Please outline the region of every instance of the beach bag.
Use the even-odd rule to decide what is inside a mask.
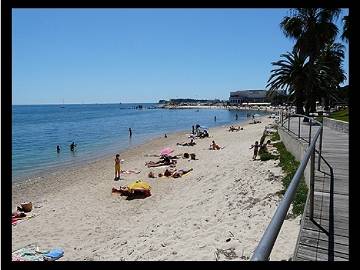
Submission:
[[[62,257],[64,253],[63,249],[57,248],[58,249],[53,249],[49,252],[44,254],[43,255],[45,261],[53,261],[58,259]]]
[[[32,202],[24,202],[26,203],[21,203],[21,208],[24,212],[28,212],[32,211]]]

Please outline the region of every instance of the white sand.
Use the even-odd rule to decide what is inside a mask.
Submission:
[[[122,153],[120,157],[125,160],[122,169],[141,169],[141,174],[122,175],[122,181],[113,181],[114,173],[113,156],[72,169],[55,172],[42,178],[13,186],[13,209],[23,201],[32,201],[34,205],[33,218],[13,226],[12,241],[14,250],[31,243],[37,243],[41,249],[59,247],[64,249],[64,256],[61,260],[226,260],[220,249],[233,250],[234,260],[245,260],[241,256],[251,256],[272,217],[280,199],[275,193],[283,188],[279,177],[275,179],[270,177],[270,172],[281,176],[281,169],[276,165],[278,161],[271,160],[266,162],[252,161],[253,150],[249,150],[249,146],[260,139],[265,126],[274,120],[263,118],[261,124],[247,125],[240,132],[228,132],[224,126],[210,129],[210,138],[196,140],[196,145],[192,147],[176,146],[176,142],[188,141],[184,132],[168,135],[168,138],[158,138]],[[145,161],[158,159],[154,157],[145,157],[144,154],[158,154],[161,149],[167,146],[175,148],[174,154],[187,152],[196,154],[198,160],[178,159],[177,168],[194,168],[194,170],[181,178],[160,178],[151,179],[146,176],[150,170],[157,174],[166,168],[148,168],[144,166]],[[271,260],[289,259],[293,253],[300,227],[299,223],[300,218],[286,220],[271,255]],[[152,196],[144,199],[129,200],[110,191],[113,186],[125,185],[137,179],[146,180],[152,187]],[[218,151],[207,150],[212,140],[225,148]]]

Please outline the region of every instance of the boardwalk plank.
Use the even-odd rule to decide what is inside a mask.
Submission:
[[[305,212],[305,217],[301,226],[298,245],[295,249],[294,260],[309,261],[324,260],[345,261],[349,260],[349,200],[348,196],[349,192],[349,134],[343,133],[324,127],[323,134],[322,157],[332,166],[334,174],[333,184],[330,176],[321,172],[315,171],[315,178],[314,215],[314,219],[322,228],[320,228],[309,219],[309,205],[308,203]],[[301,134],[306,139],[308,138],[309,128],[308,124],[301,122]],[[291,118],[290,126],[292,131],[298,133],[298,118]],[[322,159],[320,166],[322,171],[330,173],[329,168]],[[311,130],[312,138],[314,137],[319,127],[313,125]],[[315,160],[316,169],[318,165],[318,153]],[[333,234],[329,238],[329,224]],[[332,194],[330,194],[330,189],[332,183],[333,185]],[[330,202],[332,202],[333,209],[330,209]],[[334,242],[329,246],[329,240]],[[319,149],[319,142],[317,142],[317,149]],[[329,252],[329,247],[334,250]]]

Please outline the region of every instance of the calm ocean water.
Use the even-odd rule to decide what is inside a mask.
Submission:
[[[148,139],[169,133],[187,130],[191,133],[191,126],[197,124],[209,127],[217,126],[236,122],[234,114],[238,113],[238,123],[247,120],[246,111],[234,111],[214,109],[178,109],[174,110],[162,109],[152,109],[158,104],[145,103],[142,109],[134,109],[137,104],[102,104],[80,105],[57,105],[12,105],[12,166],[13,182],[21,179],[35,175],[42,171],[75,164],[96,159],[107,154],[114,154],[120,151],[141,143]],[[77,145],[75,153],[69,150],[69,145],[73,140]],[[133,137],[129,139],[129,126],[133,132]],[[55,151],[58,144],[61,148],[60,154]],[[255,112],[261,115],[265,112]],[[214,116],[218,119],[215,123]]]

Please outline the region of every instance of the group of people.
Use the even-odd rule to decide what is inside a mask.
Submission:
[[[271,143],[270,139],[269,141],[268,139],[266,143],[261,142],[260,145],[258,141],[255,141],[255,144],[251,145],[249,149],[255,148],[254,149],[253,160],[255,160],[258,154],[261,150],[266,151],[267,151],[267,145],[270,145]]]
[[[73,141],[70,145],[70,151],[74,152],[75,151],[75,147],[77,146]],[[57,145],[56,148],[57,153],[60,153],[61,150],[60,145]]]
[[[230,126],[228,131],[232,131],[230,132],[236,131],[243,130],[243,128],[239,126],[238,127],[232,126]]]

